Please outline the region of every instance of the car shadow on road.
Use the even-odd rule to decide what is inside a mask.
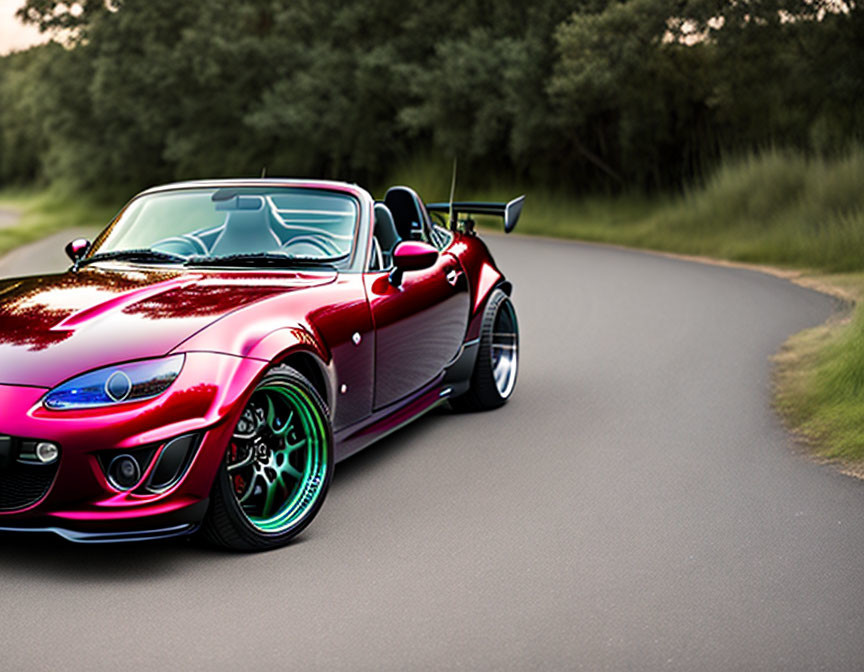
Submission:
[[[165,540],[126,544],[76,544],[49,533],[4,533],[0,538],[0,574],[4,581],[14,581],[15,574],[40,575],[47,579],[64,579],[87,582],[118,581],[135,581],[174,571],[180,566],[198,556],[208,553],[206,549],[185,539]]]
[[[16,575],[38,575],[48,580],[66,580],[87,583],[152,581],[162,576],[173,577],[180,571],[198,566],[202,563],[232,566],[248,561],[248,554],[218,548],[197,537],[187,537],[141,542],[101,544],[77,544],[50,533],[5,533],[0,536],[0,579],[13,582]],[[289,543],[288,547],[302,544],[311,537],[308,530]]]

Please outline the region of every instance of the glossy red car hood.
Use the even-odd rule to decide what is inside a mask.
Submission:
[[[164,355],[224,315],[274,295],[331,282],[336,278],[337,272],[313,272],[201,271],[139,270],[90,266],[78,272],[0,281],[0,383],[51,387],[79,373],[117,362]]]

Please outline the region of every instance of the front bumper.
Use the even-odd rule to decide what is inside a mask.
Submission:
[[[180,375],[163,395],[150,400],[88,410],[49,411],[40,404],[45,388],[0,385],[0,434],[52,442],[61,447],[54,478],[43,497],[11,510],[0,510],[0,531],[51,531],[74,541],[121,541],[170,536],[194,532],[206,512],[208,497],[231,434],[254,383],[266,370],[267,361],[211,353],[189,352]],[[103,468],[109,455],[153,449],[149,469],[156,463],[160,450],[174,438],[194,433],[197,445],[178,481],[160,493],[145,492],[140,488],[122,492],[110,484]],[[143,472],[141,481],[146,479],[149,471]]]

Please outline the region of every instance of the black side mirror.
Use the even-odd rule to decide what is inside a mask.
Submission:
[[[77,271],[81,260],[87,253],[91,246],[90,240],[80,238],[72,241],[66,245],[65,252],[73,263],[72,271]]]

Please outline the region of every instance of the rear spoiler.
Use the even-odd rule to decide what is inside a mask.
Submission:
[[[458,220],[458,214],[471,214],[486,215],[502,217],[504,221],[504,231],[509,234],[515,227],[521,214],[524,204],[525,194],[506,203],[500,202],[473,202],[465,201],[452,203],[454,214]],[[426,203],[426,209],[433,212],[450,213],[451,204],[446,202]]]

